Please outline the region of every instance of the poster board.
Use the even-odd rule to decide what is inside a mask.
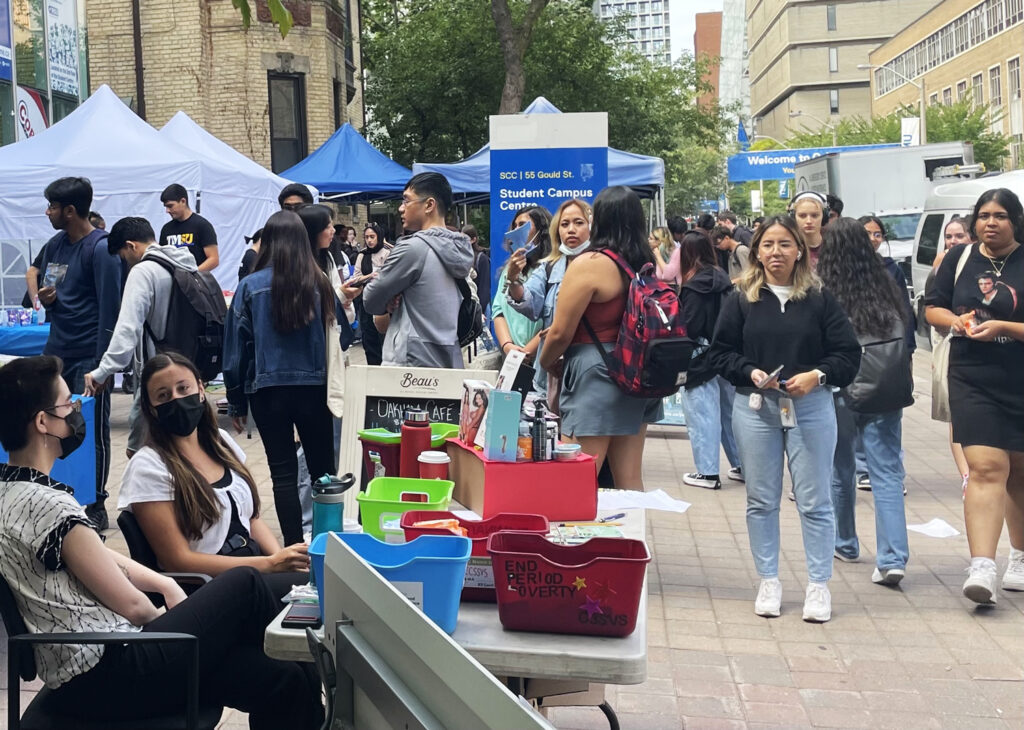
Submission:
[[[493,384],[499,374],[493,370],[443,369],[350,365],[346,370],[345,399],[339,465],[339,473],[361,474],[362,446],[357,433],[366,428],[384,427],[396,431],[400,430],[404,408],[424,408],[429,412],[431,422],[444,422],[458,424],[463,390],[461,385],[465,379],[484,380]],[[356,490],[351,490],[345,494],[345,512],[351,517],[357,513]]]

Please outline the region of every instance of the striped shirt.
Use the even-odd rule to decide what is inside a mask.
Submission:
[[[30,633],[138,631],[129,621],[102,605],[80,581],[67,570],[61,555],[63,539],[75,525],[91,526],[82,508],[73,497],[71,488],[31,468],[0,464],[0,572],[10,585],[23,621]],[[34,645],[37,674],[48,687],[55,688],[92,669],[101,659],[104,647],[83,645]]]

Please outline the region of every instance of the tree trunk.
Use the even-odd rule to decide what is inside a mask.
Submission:
[[[536,21],[550,0],[531,0],[524,19],[518,26],[513,22],[507,0],[492,0],[492,12],[501,46],[506,75],[498,114],[514,114],[521,111],[526,88],[526,78],[523,61]]]

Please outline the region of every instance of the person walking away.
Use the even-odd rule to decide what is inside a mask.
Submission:
[[[591,210],[589,204],[577,199],[568,199],[561,204],[552,219],[549,234],[550,240],[560,242],[531,274],[525,284],[521,283],[521,272],[526,268],[526,258],[521,251],[515,253],[509,258],[508,270],[511,280],[507,293],[507,303],[514,310],[533,320],[541,322],[544,329],[550,327],[553,321],[559,290],[569,264],[590,246],[590,228]],[[544,347],[542,338],[538,348],[533,386],[535,391],[548,402],[549,408],[558,413],[558,392],[549,393],[549,375],[539,362],[539,353]]]
[[[451,188],[446,178],[438,173],[421,173],[409,179],[399,209],[404,229],[412,233],[399,239],[375,278],[363,289],[363,306],[374,318],[379,331],[385,332],[382,365],[426,367],[463,368],[463,360],[458,334],[458,315],[462,300],[457,280],[467,278],[472,267],[473,257],[471,244],[464,234],[448,230],[445,225],[445,217],[453,202]]]
[[[177,632],[195,635],[198,645],[198,681],[204,700],[248,712],[252,730],[287,728],[314,730],[323,720],[320,686],[308,664],[272,660],[263,653],[264,629],[282,608],[254,568],[239,567],[218,576],[188,598],[175,582],[104,546],[68,487],[49,476],[56,458],[65,458],[82,444],[86,425],[66,383],[60,377],[62,361],[51,355],[17,359],[0,370],[0,442],[9,454],[8,464],[0,464],[0,573],[7,579],[29,632]],[[53,691],[52,701],[63,713],[99,722],[116,720],[134,727],[147,727],[146,717],[181,710],[186,655],[168,644],[44,645],[33,648],[39,677]],[[167,609],[157,609],[146,593],[162,594]],[[115,702],[101,701],[113,688],[119,693]]]
[[[275,507],[285,544],[292,545],[302,541],[302,514],[298,491],[298,468],[294,434],[297,429],[310,474],[314,479],[335,470],[332,416],[327,404],[326,328],[345,318],[328,277],[323,274],[311,252],[310,242],[301,218],[289,210],[272,214],[264,228],[263,245],[255,272],[242,280],[229,308],[225,326],[224,379],[229,404],[228,413],[238,434],[245,429],[250,404],[265,450],[273,484]]]
[[[490,314],[491,290],[491,278],[489,249],[481,246],[478,232],[474,225],[464,225],[461,232],[469,238],[473,249],[474,257],[472,276],[477,286],[477,294],[480,302],[486,309],[485,313],[489,318]]]
[[[384,232],[379,225],[371,223],[366,226],[363,233],[365,248],[355,259],[355,270],[361,287],[368,283],[371,277],[378,272],[394,246],[386,240]],[[383,338],[374,325],[372,316],[364,308],[362,298],[362,291],[355,300],[355,305],[362,337],[362,343],[367,365],[380,365],[382,361]]]
[[[597,471],[608,458],[616,486],[622,489],[643,490],[642,467],[647,424],[663,419],[662,399],[632,397],[623,393],[611,379],[598,346],[609,352],[614,348],[625,311],[630,279],[613,260],[600,252],[607,249],[621,255],[636,272],[654,261],[647,239],[647,231],[642,205],[634,192],[622,185],[603,189],[594,202],[590,249],[579,255],[567,269],[560,288],[557,306],[541,352],[540,364],[549,372],[562,375],[562,389],[559,400],[563,439],[581,444],[582,451],[595,457]],[[599,345],[595,343],[582,321],[584,317],[596,334]]]
[[[836,523],[835,557],[845,561],[856,561],[860,552],[855,523],[856,491],[854,445],[862,442],[875,508],[876,564],[871,581],[895,587],[904,577],[909,555],[904,504],[904,468],[901,449],[903,408],[913,403],[912,353],[906,342],[914,337],[914,325],[905,289],[900,288],[877,253],[863,222],[839,217],[826,228],[818,272],[827,291],[834,295],[850,320],[864,352],[853,392],[838,390],[834,394],[838,431],[832,474],[832,499]],[[872,404],[866,412],[863,406],[871,392],[883,394],[884,404]]]
[[[1024,312],[1019,294],[1024,290],[1024,255],[1018,251],[1024,238],[1024,210],[1017,195],[1004,187],[983,192],[974,208],[970,224],[979,243],[953,246],[939,266],[932,291],[926,295],[926,317],[931,325],[951,330],[948,382],[954,442],[962,444],[970,472],[963,508],[972,563],[962,593],[975,604],[990,605],[997,601],[996,551],[1005,516],[1011,546],[1010,559],[1002,581],[1003,590],[1024,590],[1024,380],[1020,377],[1024,364]]]
[[[679,298],[687,335],[696,342],[682,393],[682,401],[690,443],[697,472],[683,474],[683,482],[687,485],[709,489],[721,489],[721,481],[719,477],[720,445],[724,448],[730,465],[729,476],[736,481],[742,481],[742,468],[732,428],[732,410],[735,388],[716,373],[707,356],[724,295],[732,289],[732,284],[724,271],[720,268],[709,238],[701,232],[691,231],[684,236],[675,262],[682,282]]]
[[[711,233],[711,240],[716,249],[727,252],[727,270],[730,281],[737,282],[750,265],[750,248],[732,237],[732,233],[724,226],[716,226]]]
[[[197,271],[194,258],[186,248],[156,245],[154,231],[146,219],[126,216],[113,225],[107,239],[107,250],[110,255],[119,257],[130,267],[113,335],[97,366],[84,376],[84,394],[92,395],[105,390],[113,376],[131,366],[134,373],[140,373],[147,359],[157,353],[153,337],[162,340],[166,333],[168,309],[174,284],[172,275],[158,260],[166,261],[178,269]],[[129,459],[145,444],[145,422],[140,411],[139,398],[141,391],[137,387],[128,420],[129,428],[127,455]],[[147,324],[152,336],[146,333]]]
[[[784,463],[787,458],[801,524],[808,574],[803,613],[805,621],[822,622],[831,619],[831,598],[827,584],[831,577],[836,532],[829,485],[836,442],[836,416],[829,386],[843,387],[852,382],[860,363],[860,346],[850,322],[833,296],[823,288],[811,269],[806,241],[791,216],[769,216],[752,241],[752,265],[725,301],[717,323],[710,356],[715,369],[738,389],[733,412],[733,427],[743,465],[747,491],[747,525],[753,559],[761,580],[754,606],[755,614],[771,618],[781,614],[782,586],[778,578],[779,518]]]
[[[962,494],[965,498],[969,474],[969,469],[962,445],[954,441],[949,407],[948,384],[945,371],[940,379],[935,371],[936,365],[940,358],[940,350],[948,350],[950,333],[944,328],[930,327],[929,334],[932,346],[933,388],[931,418],[949,424],[949,438],[951,453],[958,471],[962,478]],[[968,219],[955,214],[946,225],[943,232],[944,246],[937,254],[925,283],[925,298],[933,288],[935,278],[940,265],[947,252],[954,246],[973,243],[973,238]],[[945,357],[948,365],[948,352]]]
[[[497,283],[497,292],[491,303],[492,321],[496,338],[503,357],[513,350],[525,353],[527,361],[532,363],[540,346],[539,334],[543,323],[522,314],[507,304],[507,292],[512,282],[520,285],[536,270],[540,267],[540,262],[551,254],[550,230],[552,218],[547,209],[537,206],[530,206],[519,210],[509,227],[509,232],[527,226],[526,246],[513,251]],[[511,279],[513,267],[518,272],[515,280]],[[525,261],[524,268],[520,269],[518,261]],[[516,264],[511,263],[514,255],[518,259]]]
[[[107,252],[105,244],[107,233],[94,228],[87,219],[93,196],[92,184],[83,177],[65,177],[52,182],[43,192],[48,202],[46,214],[57,234],[46,243],[40,266],[46,285],[38,290],[39,300],[45,308],[50,330],[43,354],[58,356],[64,361],[62,376],[73,393],[85,392],[85,376],[98,365],[111,340],[121,302],[121,263]],[[104,390],[95,393],[94,418],[90,426],[95,445],[96,459],[95,473],[96,487],[95,502],[86,508],[86,514],[101,531],[108,528],[108,517],[105,509],[106,487],[110,464],[110,393]]]
[[[825,197],[819,193],[811,191],[804,191],[795,196],[791,205],[792,214],[799,227],[799,231],[808,249],[809,263],[813,272],[816,268],[821,251],[823,225],[828,216],[828,208]]]
[[[161,194],[161,201],[171,218],[161,229],[159,240],[160,245],[169,245],[181,248],[187,248],[194,258],[199,271],[213,271],[219,264],[218,244],[215,230],[208,220],[189,208],[187,190],[179,184],[171,184]]]

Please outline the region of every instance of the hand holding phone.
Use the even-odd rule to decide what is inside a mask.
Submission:
[[[759,380],[755,381],[755,384],[758,389],[762,389],[770,385],[770,383],[778,378],[782,371],[784,366],[780,365],[776,369],[769,373]]]

